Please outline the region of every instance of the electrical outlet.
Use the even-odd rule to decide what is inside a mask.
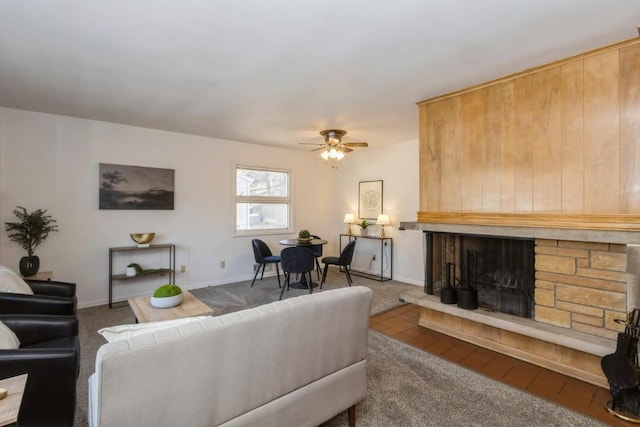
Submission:
[[[180,267],[180,271],[181,273],[185,273],[186,271],[186,265],[181,265]]]
[[[225,268],[226,264],[227,263],[223,260],[224,261],[220,261],[220,268]]]

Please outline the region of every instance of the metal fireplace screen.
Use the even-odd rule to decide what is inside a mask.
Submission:
[[[534,241],[530,239],[518,239],[446,233],[425,233],[426,238],[427,258],[425,280],[425,292],[429,294],[440,295],[440,290],[445,284],[448,268],[452,271],[451,285],[469,284],[477,289],[479,306],[485,309],[502,312],[531,319],[533,313],[535,273],[534,268]]]

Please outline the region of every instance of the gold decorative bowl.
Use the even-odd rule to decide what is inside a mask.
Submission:
[[[140,245],[144,244],[148,244],[154,239],[155,235],[155,233],[131,233],[130,236],[131,237],[133,241]]]

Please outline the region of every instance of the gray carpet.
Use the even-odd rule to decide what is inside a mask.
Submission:
[[[597,426],[598,422],[438,358],[371,330],[370,335],[368,365],[368,397],[357,406],[358,426],[428,426],[433,425],[464,426],[511,426],[525,423],[531,426],[564,426],[568,425]],[[134,318],[128,307],[109,309],[107,305],[79,310],[81,351],[82,355],[80,375],[78,381],[78,401],[75,427],[87,427],[87,379],[94,372],[95,354],[105,340],[95,332],[102,327],[134,322]],[[191,290],[193,294],[214,309],[214,316],[278,300],[279,290],[274,276],[257,282],[252,289],[249,281]],[[401,305],[397,296],[414,286],[394,281],[380,282],[354,276],[354,285],[367,286],[374,291],[372,314],[376,314]],[[344,275],[332,268],[322,291],[346,286]],[[322,426],[328,427],[349,425],[345,414],[340,414]],[[292,289],[284,294],[286,298],[302,295],[309,291]]]

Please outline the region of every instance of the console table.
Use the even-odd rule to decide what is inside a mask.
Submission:
[[[135,246],[117,247],[109,248],[109,308],[127,305],[127,301],[119,301],[116,306],[113,301],[113,281],[125,281],[158,276],[169,275],[169,282],[175,284],[175,245],[170,243],[166,244],[158,244],[146,246]],[[168,253],[168,257],[166,267],[161,271],[142,275],[128,276],[122,273],[113,274],[114,257],[133,251],[164,251]]]
[[[340,234],[340,251],[342,252],[344,246],[353,240],[364,239],[367,241],[373,241],[376,247],[375,253],[371,254],[371,261],[378,261],[379,268],[376,273],[372,273],[358,270],[351,267],[349,270],[351,274],[383,282],[393,279],[393,239],[388,237],[368,236],[364,236],[345,234]],[[356,254],[358,251],[358,246],[356,243]]]

